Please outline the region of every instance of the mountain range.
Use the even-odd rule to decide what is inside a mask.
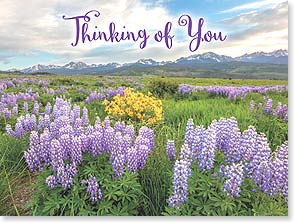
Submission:
[[[103,75],[107,74],[112,75],[117,75],[126,74],[135,75],[137,71],[144,74],[155,73],[153,72],[160,73],[169,71],[173,72],[187,71],[205,73],[220,72],[218,73],[228,72],[232,72],[234,73],[239,70],[240,74],[244,74],[256,71],[262,70],[263,73],[278,72],[287,73],[288,61],[288,51],[280,49],[269,53],[263,52],[255,52],[250,54],[246,54],[234,58],[229,56],[221,55],[212,52],[208,52],[201,54],[196,54],[186,57],[182,57],[174,61],[163,61],[159,62],[152,59],[141,59],[135,62],[121,64],[117,63],[99,64],[87,64],[83,62],[70,62],[62,66],[56,65],[34,65],[34,66],[19,70],[14,69],[9,71],[17,71],[28,74],[39,73],[64,74],[94,74]]]

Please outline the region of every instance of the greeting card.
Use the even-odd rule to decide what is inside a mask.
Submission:
[[[288,216],[288,2],[284,0],[205,0],[201,1],[183,0],[125,0],[43,1],[39,0],[23,1],[1,0],[0,5],[0,174],[0,215],[5,216],[237,216]]]

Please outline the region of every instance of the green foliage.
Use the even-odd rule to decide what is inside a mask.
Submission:
[[[148,87],[151,93],[152,93],[156,96],[163,98],[167,95],[172,95],[176,93],[178,89],[178,84],[172,81],[163,79],[154,79],[149,83]]]
[[[2,204],[0,206],[0,215],[17,215],[17,208],[13,208],[11,202],[12,202],[15,190],[13,188],[18,185],[19,185],[19,181],[23,180],[24,177],[27,176],[27,169],[23,159],[23,152],[26,148],[28,140],[25,138],[21,140],[16,141],[15,139],[10,137],[6,135],[1,135],[0,138],[0,196],[0,200]]]
[[[99,88],[102,87],[104,87],[104,83],[102,81],[98,81],[93,85]]]
[[[210,172],[203,173],[197,166],[197,162],[192,164],[192,176],[188,181],[188,201],[180,206],[179,208],[167,206],[162,214],[166,216],[247,216],[254,215],[258,216],[263,215],[270,216],[274,215],[285,216],[288,214],[288,208],[285,199],[277,196],[272,197],[260,191],[253,183],[251,179],[245,178],[242,184],[241,189],[240,197],[227,197],[226,193],[223,192],[223,182],[219,174],[216,178],[214,175],[218,170],[220,164],[224,161],[222,155],[217,155],[215,169]],[[170,195],[172,195],[172,186],[170,189]],[[254,193],[252,189],[256,190]]]
[[[112,179],[112,168],[109,162],[109,155],[105,154],[104,155],[94,158],[89,155],[86,155],[83,163],[78,170],[78,174],[74,179],[74,184],[70,189],[65,190],[60,186],[52,190],[45,184],[45,181],[48,176],[52,174],[52,170],[48,169],[41,172],[38,176],[34,188],[33,198],[27,206],[30,210],[32,215],[49,215],[72,216],[76,215],[83,216],[124,215],[124,216],[133,215],[138,215],[138,210],[140,206],[142,193],[140,184],[138,181],[138,175],[130,172],[126,171],[121,179]],[[81,184],[81,182],[87,180],[91,175],[96,177],[102,192],[103,198],[97,202],[91,203],[89,195],[86,191],[86,186]]]

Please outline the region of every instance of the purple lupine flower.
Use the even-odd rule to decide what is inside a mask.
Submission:
[[[26,102],[24,102],[24,112],[27,113],[28,113],[28,103]]]
[[[135,131],[133,125],[129,125],[127,126],[126,126],[123,132],[123,135],[129,135],[131,139],[132,140],[133,140],[135,133]]]
[[[73,145],[74,147],[73,142],[73,140],[70,133],[64,132],[66,131],[65,128],[61,128],[64,129],[63,132],[63,133],[59,138],[58,140],[60,144],[63,149],[63,157],[61,158],[66,159],[69,157],[73,157],[70,155],[73,155],[72,150]]]
[[[103,127],[97,120],[94,126],[88,125],[85,131],[82,125],[83,120],[78,117],[71,121],[71,116],[73,112],[70,100],[66,100],[62,98],[56,98],[52,112],[44,115],[39,115],[38,124],[36,116],[28,114],[18,118],[14,133],[11,126],[7,125],[7,130],[10,134],[15,136],[20,135],[20,137],[33,130],[38,129],[40,133],[32,132],[30,143],[30,149],[25,152],[25,158],[30,169],[36,172],[43,169],[43,166],[51,166],[55,174],[48,177],[46,183],[52,188],[60,184],[63,189],[69,189],[73,184],[73,178],[77,173],[77,165],[81,163],[82,159],[82,152],[96,152],[96,154],[107,152],[111,154],[110,160],[113,166],[115,177],[120,178],[123,174],[125,161],[130,172],[136,172],[140,169],[144,168],[149,154],[154,146],[154,133],[152,129],[143,126],[138,132],[138,136],[134,139],[134,130],[133,126],[127,126],[123,123],[115,123],[115,129],[110,126],[110,121],[107,117]],[[70,160],[72,164],[65,164]],[[133,146],[133,152],[129,152]]]
[[[192,94],[190,93],[196,90],[196,88],[197,87],[186,84],[180,84],[179,87],[178,92],[184,94]]]
[[[39,113],[39,103],[36,101],[35,100],[34,106],[32,112],[32,114],[38,115]]]
[[[185,160],[177,160],[175,163],[174,167],[173,184],[173,194],[169,199],[169,206],[179,208],[180,205],[188,200],[187,196],[188,194],[188,185],[189,169],[189,165],[187,161]]]
[[[82,121],[82,125],[85,126],[89,125],[88,112],[88,110],[85,106],[82,111],[82,119],[81,117]]]
[[[89,125],[90,126],[87,126],[86,130],[85,135],[89,135],[89,136],[96,130],[93,126]],[[103,129],[102,130],[103,132]]]
[[[190,168],[192,162],[191,155],[191,150],[188,144],[183,144],[182,148],[181,146],[180,155],[180,160],[183,160],[187,161],[188,171],[189,171],[188,174],[190,178],[192,176],[192,172]]]
[[[24,118],[22,115],[20,118],[19,117],[15,126],[15,130],[16,138],[20,138],[23,137],[26,133],[26,132],[23,127],[22,121]]]
[[[80,106],[76,105],[73,106],[74,120],[77,120],[75,119],[80,118]]]
[[[6,120],[10,119],[11,117],[11,112],[8,108],[4,108],[2,112],[3,112],[3,115]]]
[[[246,173],[249,177],[253,174],[254,176],[255,171],[258,167],[258,166],[261,162],[268,161],[271,155],[271,151],[269,145],[267,141],[267,139],[264,134],[259,134],[261,135],[258,135],[255,148],[256,150],[255,154],[251,159],[249,163],[250,164],[246,164]]]
[[[278,153],[274,152],[271,157],[271,159],[267,161],[263,161],[263,162],[259,164],[254,173],[254,183],[258,185],[262,191],[271,195],[278,194],[287,198],[288,192],[288,164],[287,160],[278,158]],[[278,152],[280,151],[279,149]]]
[[[50,116],[52,107],[50,103],[48,102],[45,108],[44,114]]]
[[[12,111],[13,115],[17,116],[18,114],[18,104],[15,104],[15,106],[13,106]]]
[[[27,164],[30,170],[35,173],[43,169],[42,163],[41,163],[39,155],[40,145],[39,137],[37,133],[38,132],[33,131],[31,134],[30,139],[30,149],[24,152],[24,157]]]
[[[141,144],[140,144],[137,149],[138,149],[137,151],[138,165],[138,169],[144,169],[144,168],[146,164],[149,153],[149,147],[147,145]]]
[[[123,142],[123,138],[121,133],[119,132],[117,132],[114,137],[114,140],[112,144],[111,154],[110,159],[110,163],[111,163],[114,175],[114,178],[120,178],[123,176],[124,170],[125,156],[123,152],[122,153]]]
[[[11,125],[7,124],[6,126],[6,130],[8,135],[17,139],[18,138],[16,134],[11,127]]]
[[[87,192],[90,196],[90,201],[91,199],[92,203],[97,202],[97,201],[102,199],[102,193],[96,178],[92,176],[86,181],[87,183]]]
[[[244,131],[240,139],[240,153],[242,153],[242,160],[246,162],[247,162],[251,161],[253,157],[256,153],[257,151],[256,146],[257,142],[258,134],[256,131],[255,127],[251,126],[249,126],[247,130]]]
[[[49,166],[50,164],[50,148],[51,142],[50,133],[48,129],[46,127],[43,132],[40,136],[40,145],[39,156],[42,162],[44,162],[46,166]]]
[[[223,152],[226,152],[227,146],[227,138],[229,133],[228,130],[228,120],[224,118],[220,118],[220,120],[218,121],[213,121],[210,125],[210,127],[214,132],[215,133],[216,145],[219,150]],[[202,129],[202,131],[204,130],[206,129]],[[200,135],[201,137],[201,134]]]
[[[289,106],[285,105],[283,107],[283,112],[282,116],[284,121],[288,122],[288,107]]]
[[[69,120],[70,118],[70,122],[72,125],[75,121],[75,115],[73,110],[71,110],[70,112],[70,116]]]
[[[96,100],[104,101],[102,100],[107,99],[109,100],[115,96],[119,94],[119,95],[123,96],[124,95],[124,91],[125,87],[118,87],[117,89],[111,88],[104,88],[99,91],[101,92],[94,91],[87,97],[85,101],[87,104],[93,102],[98,101]]]
[[[64,167],[64,165],[60,165],[57,169],[57,175],[58,181],[61,185],[64,190],[65,188],[65,190],[70,188],[73,184],[73,179],[72,172],[69,171],[68,168]]]
[[[224,171],[224,175],[223,175],[225,179],[224,186],[224,192],[226,192],[229,197],[240,197],[241,188],[240,190],[243,180],[243,164],[241,163],[232,163],[232,165],[228,166],[225,167]]]
[[[268,91],[280,91],[287,90],[287,85],[269,86],[242,86],[238,87],[230,86],[194,86],[186,84],[180,84],[178,92],[184,94],[191,94],[192,92],[201,91],[205,91],[210,94],[215,95],[225,96],[229,99],[232,100],[236,100],[238,96],[244,99],[248,93],[255,92],[262,94],[266,93]]]
[[[258,185],[264,193],[269,193],[271,189],[271,178],[273,177],[274,165],[272,161],[263,161],[255,168],[253,179],[254,177],[254,183]]]
[[[46,184],[52,189],[56,188],[58,183],[58,179],[55,177],[57,176],[51,175],[47,177],[46,180]]]
[[[212,178],[217,178],[219,176],[219,172],[215,172],[212,176]]]
[[[272,104],[272,99],[269,98],[267,101],[263,111],[264,114],[267,114],[271,112],[273,103]]]
[[[281,101],[280,103],[279,101],[278,103],[275,109],[274,109],[272,114],[285,121],[288,121],[287,116],[288,110],[288,106],[286,105],[282,105]]]
[[[91,133],[92,137],[91,136],[92,146],[91,151],[93,156],[99,155],[103,153],[108,152],[110,151],[113,138],[113,130],[111,129],[110,128],[107,132],[107,134],[105,138],[104,131],[104,130],[102,126],[96,124],[93,132]],[[109,150],[108,148],[107,146],[109,146]]]
[[[191,149],[192,138],[193,140],[192,134],[192,130],[193,132],[194,126],[193,119],[190,119],[187,121],[186,128],[184,143],[187,144],[188,144],[188,145]]]
[[[234,118],[229,118],[227,122],[227,132],[225,136],[226,144],[225,154],[227,163],[228,162],[238,162],[242,156],[243,153],[241,153],[240,144],[241,133],[236,119]]]
[[[251,112],[254,110],[255,104],[253,100],[251,100],[250,103],[249,108]]]
[[[148,147],[148,151],[149,153],[149,148],[148,146],[150,142],[149,143],[149,139],[142,136],[137,136],[134,142],[134,146],[138,148],[138,150],[140,145],[144,145]]]
[[[106,149],[108,150],[105,149],[104,138],[104,134],[103,129],[100,125],[99,129],[98,126],[95,131],[90,135],[92,135],[91,140],[92,145],[90,149],[92,156],[94,156],[99,155],[110,150]],[[109,138],[107,139],[111,140],[114,138]],[[112,137],[109,135],[108,135],[108,136]]]
[[[63,151],[63,147],[61,146],[59,141],[55,139],[54,138],[51,142],[51,148],[50,153],[51,157],[51,164],[54,171],[55,172],[59,171],[58,170],[58,169],[62,169],[64,168],[63,155],[64,157]]]
[[[126,153],[127,169],[131,172],[135,173],[138,172],[138,155],[137,157],[138,150],[133,146],[129,148]]]
[[[51,88],[47,90],[47,93],[50,95],[54,95],[55,93],[54,89]]]
[[[111,127],[107,127],[109,128],[105,129],[104,136],[104,149],[106,153],[110,153],[111,152],[114,140],[115,132],[113,128]]]
[[[132,139],[128,134],[124,135],[122,133],[123,139],[123,146],[121,148],[122,154],[123,152],[126,156],[126,154],[131,147],[132,145]]]
[[[202,136],[204,137],[203,138],[200,149],[198,159],[198,167],[204,171],[213,169],[214,164],[214,160],[216,147],[216,139],[214,130],[210,129],[204,130]]]
[[[80,137],[81,142],[82,146],[82,152],[88,152],[90,148],[92,145],[91,137],[88,136],[84,134],[81,134]]]
[[[50,122],[51,124],[50,115],[45,114],[44,117],[44,125],[46,128],[50,128]]]
[[[277,155],[277,159],[281,161],[281,165],[279,167],[279,172],[277,172],[281,177],[280,181],[279,179],[280,185],[280,189],[279,191],[281,195],[286,197],[286,201],[288,197],[288,143],[287,141],[284,143],[279,147],[278,148]]]
[[[274,111],[273,110],[273,114],[277,116],[281,116],[283,111],[283,107],[281,102],[278,102],[276,107]]]
[[[124,122],[117,122],[115,123],[113,129],[114,127],[115,132],[119,132],[123,133],[123,132],[125,128],[126,127]]]
[[[95,129],[97,127],[102,127],[100,118],[98,117],[97,116],[94,124]]]
[[[80,138],[76,136],[72,138],[72,143],[70,155],[73,163],[81,163],[82,161],[82,143]]]
[[[83,127],[77,127],[79,128],[75,128],[74,131],[74,136],[78,136],[78,137],[82,135],[84,132],[85,131]]]
[[[151,152],[155,145],[154,140],[154,133],[152,129],[145,126],[144,126],[140,128],[138,133],[138,137],[141,136],[144,138],[148,139],[148,143],[146,144],[145,144],[148,148],[149,152]]]
[[[203,136],[205,129],[203,126],[196,126],[194,130],[191,133],[191,138],[192,138],[190,146],[191,156],[191,158],[194,162],[194,160],[198,160],[199,156],[202,146],[203,138],[204,138]]]
[[[73,163],[69,164],[66,165],[65,168],[66,171],[70,177],[75,177],[73,176],[77,175],[78,171],[77,166],[74,161]]]
[[[110,117],[106,117],[104,120],[104,126],[102,126],[106,129],[110,127],[111,122],[109,118]]]
[[[191,158],[191,151],[189,146],[187,145],[189,144],[184,143],[182,147],[181,146],[180,155],[180,159],[183,160],[190,160]]]
[[[20,123],[21,123],[23,128],[25,132],[25,133],[30,132],[34,130],[37,130],[37,124],[36,117],[33,113],[33,115],[27,114],[22,118],[19,118]]]
[[[174,141],[172,140],[168,140],[166,147],[166,154],[169,159],[174,160],[176,159],[175,146]]]

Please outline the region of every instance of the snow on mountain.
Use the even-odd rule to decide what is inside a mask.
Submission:
[[[71,69],[82,69],[92,67],[83,62],[79,62],[75,63],[76,62],[71,62],[63,66],[62,67],[62,68]]]
[[[286,50],[275,50],[277,51],[269,52],[270,53],[262,52],[256,52],[249,54],[247,54],[247,53],[239,57],[234,58],[238,61],[246,62],[261,63],[280,64],[288,64],[288,51]]]
[[[133,64],[139,64],[149,66],[153,66],[162,65],[166,63],[164,62],[158,62],[152,59],[141,59],[139,60],[135,63]]]
[[[175,63],[179,64],[183,64],[200,63],[214,63],[229,62],[235,60],[231,57],[223,55],[219,55],[215,53],[211,52],[207,52],[202,54],[197,54],[186,57],[183,57],[175,61]]]
[[[94,72],[113,70],[119,68],[136,66],[142,68],[152,66],[184,65],[199,64],[207,64],[224,63],[236,61],[244,62],[259,63],[282,64],[288,64],[288,50],[277,50],[269,53],[263,52],[256,52],[248,54],[245,54],[239,57],[234,58],[229,56],[221,55],[212,52],[208,52],[200,54],[196,54],[186,57],[182,57],[173,62],[169,61],[168,62],[164,61],[158,62],[152,59],[140,59],[136,62],[132,63],[127,63],[121,64],[117,63],[99,64],[93,64],[89,65],[83,62],[70,62],[62,66],[54,65],[44,65],[38,64],[31,67],[20,70],[18,70],[24,73],[46,72],[53,73],[63,73],[61,72],[69,73],[83,71],[85,74],[89,71]]]
[[[54,65],[42,65],[39,64],[35,65],[31,67],[20,70],[21,71],[25,73],[28,73],[41,72],[45,70],[58,69],[60,68],[60,66]]]

